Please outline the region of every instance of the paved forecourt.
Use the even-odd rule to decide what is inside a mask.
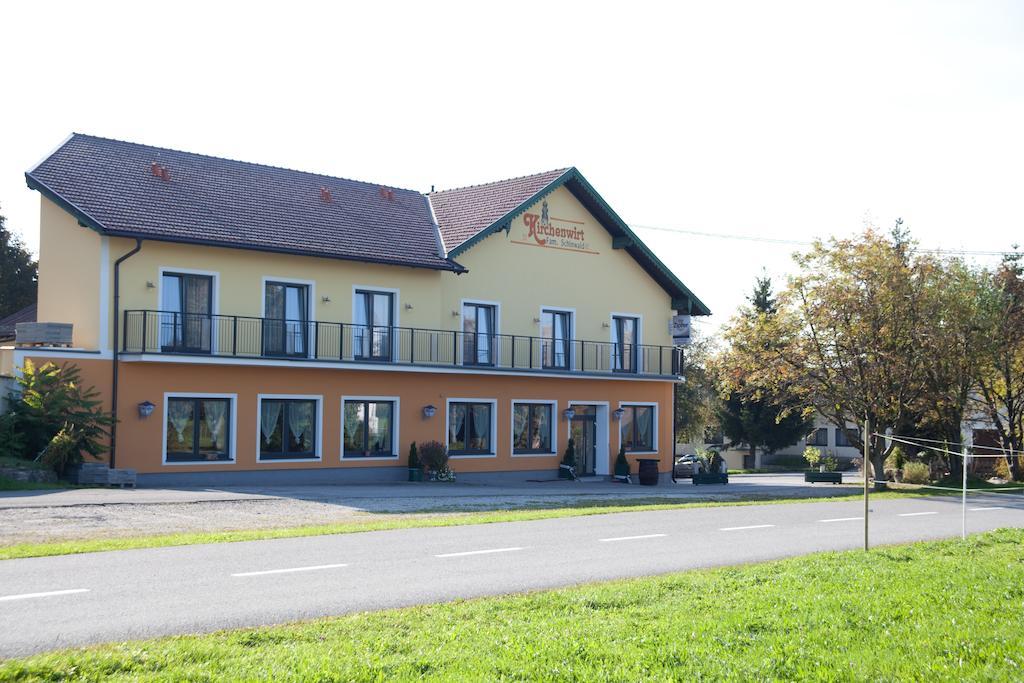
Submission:
[[[415,529],[0,561],[0,656],[13,656],[75,645],[270,624],[329,615],[555,587],[594,581],[764,560],[825,550],[853,549],[862,546],[862,503],[845,501],[652,511],[457,527]],[[874,545],[958,536],[961,522],[959,500],[943,498],[880,499],[872,503],[871,526]],[[1024,526],[1024,497],[972,495],[967,527],[971,533],[1007,526]]]

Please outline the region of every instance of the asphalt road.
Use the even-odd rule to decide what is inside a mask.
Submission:
[[[771,559],[820,551],[859,548],[863,540],[862,502],[824,502],[639,512],[459,527],[415,529],[0,561],[0,656],[9,657],[68,646],[278,623],[330,615],[564,586],[588,582]],[[872,543],[879,545],[956,536],[960,534],[961,516],[958,498],[924,498],[873,501],[870,518]],[[1024,526],[1024,495],[974,495],[969,501],[968,529],[971,533],[1007,526]]]

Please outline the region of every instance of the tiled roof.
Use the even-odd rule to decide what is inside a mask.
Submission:
[[[428,195],[447,251],[451,251],[493,224],[562,176],[570,169],[560,169],[537,174],[455,189],[433,192]]]
[[[462,270],[461,266],[440,255],[436,229],[425,197],[419,192],[394,188],[382,193],[380,185],[108,139],[76,134],[26,175],[30,187],[38,189],[73,213],[82,222],[106,234],[339,258],[447,270]],[[153,174],[153,163],[167,169],[169,180]],[[330,192],[330,201],[323,200],[321,187]]]
[[[32,304],[5,317],[0,320],[0,340],[9,340],[15,338],[16,324],[23,322],[36,322],[37,318],[37,304]]]

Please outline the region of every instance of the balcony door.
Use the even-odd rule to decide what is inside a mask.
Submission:
[[[176,273],[163,273],[161,282],[160,342],[162,351],[190,353],[211,353],[212,276]]]
[[[390,292],[357,291],[355,296],[353,340],[356,358],[360,360],[390,361],[392,354],[393,308],[393,296]]]
[[[468,365],[494,365],[495,327],[495,307],[490,305],[467,303],[463,305],[462,317],[463,327],[463,364]]]
[[[544,368],[555,369],[570,369],[571,357],[571,313],[566,311],[543,310],[541,320],[541,351]]]
[[[614,371],[623,372],[637,372],[637,345],[638,319],[634,317],[614,316],[612,320],[612,367]]]
[[[304,357],[308,355],[309,304],[308,285],[273,282],[267,282],[265,286],[265,302],[263,326],[263,345],[264,355]]]

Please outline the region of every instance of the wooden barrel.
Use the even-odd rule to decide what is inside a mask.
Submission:
[[[656,459],[638,459],[639,468],[638,475],[640,485],[653,486],[658,484],[658,465],[659,461]]]

